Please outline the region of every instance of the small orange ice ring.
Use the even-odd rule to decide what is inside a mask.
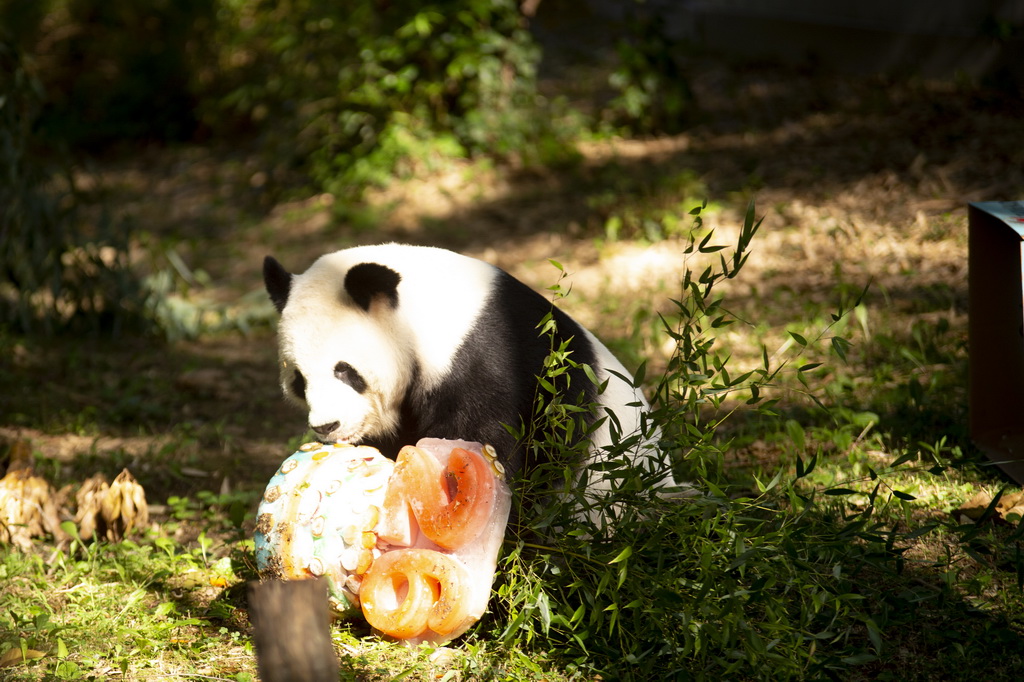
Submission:
[[[399,549],[381,555],[364,576],[361,588],[363,614],[369,624],[378,630],[399,639],[407,639],[425,634],[429,630],[444,636],[460,630],[473,620],[466,605],[470,577],[464,566],[449,556],[428,549]]]

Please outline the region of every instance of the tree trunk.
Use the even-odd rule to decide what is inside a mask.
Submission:
[[[326,585],[323,579],[309,580],[253,582],[249,583],[249,614],[254,630],[254,638],[261,682],[337,682],[339,671],[330,636],[330,622]]]

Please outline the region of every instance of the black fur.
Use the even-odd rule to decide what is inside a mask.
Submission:
[[[305,400],[306,381],[303,375],[296,370],[293,375],[291,387],[293,393],[299,400]]]
[[[401,446],[414,443],[421,437],[431,437],[473,440],[493,445],[511,478],[532,466],[519,441],[504,428],[505,423],[517,429],[532,418],[538,393],[537,377],[542,373],[544,361],[550,350],[551,340],[538,329],[538,323],[551,311],[557,324],[556,347],[570,337],[571,360],[595,366],[595,351],[580,326],[542,296],[503,271],[499,271],[493,289],[474,326],[454,355],[451,371],[438,386],[428,389],[417,380],[418,370],[413,368],[414,382],[402,406],[401,421],[398,433],[388,439],[371,439],[368,443],[393,459]],[[579,404],[596,403],[597,389],[581,370],[572,370],[562,376],[558,386],[566,400]]]
[[[275,259],[271,256],[266,256],[263,265],[263,274],[265,285],[271,300],[279,314],[283,311],[288,299],[293,276]]]
[[[358,393],[361,394],[367,390],[368,386],[367,382],[359,372],[347,362],[338,362],[334,369],[335,378],[345,383]]]
[[[401,279],[399,273],[383,265],[375,263],[361,263],[350,268],[344,280],[344,289],[363,310],[368,311],[374,298],[382,295],[394,309],[398,303],[397,287]]]

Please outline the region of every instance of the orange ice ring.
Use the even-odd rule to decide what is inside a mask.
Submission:
[[[378,558],[364,578],[361,592],[364,617],[372,627],[399,639],[421,637],[429,631],[444,636],[460,631],[477,619],[471,613],[467,600],[470,577],[465,567],[454,558],[436,551],[424,549],[399,549],[384,554]]]
[[[400,451],[385,497],[384,507],[387,514],[392,515],[405,508],[412,512],[421,532],[431,541],[443,548],[451,550],[463,545],[477,537],[494,511],[496,479],[489,462],[480,455],[458,447],[452,449],[447,464],[443,466],[436,458],[419,447],[407,446]]]

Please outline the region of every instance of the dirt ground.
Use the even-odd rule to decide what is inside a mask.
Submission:
[[[834,300],[838,283],[856,290],[872,283],[868,300],[896,329],[943,316],[966,335],[968,201],[1024,199],[1024,101],[1017,95],[947,83],[822,75],[763,65],[736,70],[703,62],[690,67],[698,109],[693,127],[679,136],[645,140],[601,139],[582,144],[580,164],[559,170],[493,169],[450,163],[370,193],[369,208],[341,207],[327,194],[278,202],[267,190],[259,156],[225,146],[146,149],[82,170],[82,183],[103,193],[137,228],[141,245],[150,253],[172,247],[192,271],[209,276],[198,295],[223,304],[259,295],[262,256],[272,252],[290,268],[300,271],[319,254],[352,244],[396,240],[447,246],[494,262],[541,289],[558,277],[548,258],[563,262],[574,291],[566,307],[602,336],[622,339],[637,331],[599,304],[610,296],[656,311],[684,263],[677,238],[608,240],[607,222],[653,204],[684,214],[705,197],[713,203],[705,221],[727,240],[736,230],[751,197],[764,221],[742,281],[730,284],[741,309],[756,311],[758,321],[781,328],[814,302]],[[73,469],[128,464],[151,490],[168,493],[262,485],[304,427],[302,414],[284,404],[278,393],[273,332],[261,327],[248,334],[230,334],[166,345],[144,341],[73,339],[12,347],[10,383],[0,397],[0,440],[29,437],[40,451]],[[168,267],[158,254],[155,266]]]

